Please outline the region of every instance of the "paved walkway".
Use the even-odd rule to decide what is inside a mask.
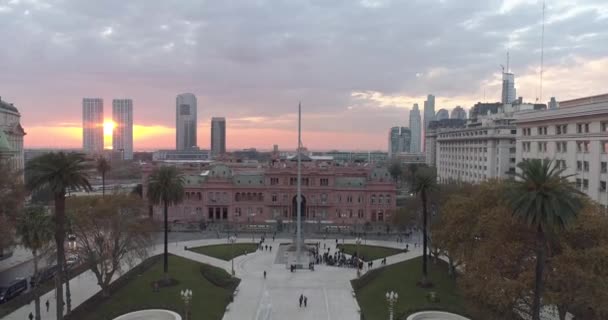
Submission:
[[[2,272],[16,266],[29,261],[33,259],[32,252],[19,245],[15,247],[12,256],[2,260],[0,260],[0,272]]]
[[[284,264],[274,264],[279,242],[288,243],[292,239],[277,239],[266,243],[273,244],[273,252],[260,251],[235,258],[234,262],[236,274],[241,280],[234,302],[230,304],[224,318],[226,320],[239,319],[266,320],[277,319],[302,320],[306,319],[343,320],[359,319],[359,307],[353,295],[350,281],[356,277],[356,269],[333,267],[322,265],[315,267],[315,271],[301,270],[291,274]],[[190,247],[226,243],[227,239],[209,239],[171,243],[168,250],[173,254],[231,271],[231,262],[226,261],[184,250],[184,246]],[[70,280],[72,296],[72,307],[74,308],[100,291],[95,277],[90,270]],[[41,297],[42,320],[55,320],[55,294],[54,290]],[[33,302],[2,318],[8,320],[24,320],[34,309]],[[422,254],[418,248],[412,251],[387,258],[387,265],[414,258]],[[403,248],[405,244],[393,242],[368,240],[366,244]],[[298,298],[301,293],[308,297],[308,308],[298,307]],[[324,242],[335,251],[335,240],[322,240],[308,239],[307,242]],[[151,255],[162,253],[162,245],[157,245],[151,251]],[[240,238],[236,242],[250,243],[252,239]],[[51,307],[47,313],[44,303],[48,300]],[[267,271],[267,279],[263,279],[263,270]],[[380,266],[380,260],[376,260],[373,265]],[[354,240],[346,240],[345,243],[354,243]],[[130,268],[125,266],[126,271]]]

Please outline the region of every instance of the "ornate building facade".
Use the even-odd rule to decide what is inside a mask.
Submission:
[[[219,222],[265,224],[293,222],[296,218],[297,168],[295,162],[287,160],[260,167],[241,167],[234,164],[214,163],[205,168],[182,168],[185,179],[185,197],[183,203],[169,208],[169,220],[175,222]],[[343,166],[336,166],[331,162],[318,162],[306,157],[302,166],[302,216],[304,223],[351,225],[388,221],[396,208],[396,187],[386,168],[361,165]],[[155,206],[152,213],[155,219],[162,220],[162,206]],[[144,169],[144,191],[146,187],[147,176],[154,169],[152,165]]]
[[[0,159],[6,159],[12,168],[21,172],[24,168],[24,154],[23,145],[24,137],[26,134],[20,123],[20,118],[21,116],[17,108],[12,103],[8,103],[0,99]]]

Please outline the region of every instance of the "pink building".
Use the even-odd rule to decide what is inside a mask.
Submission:
[[[268,224],[280,222],[289,223],[296,219],[296,204],[297,170],[295,162],[285,161],[268,166],[244,167],[237,164],[216,163],[196,168],[183,168],[185,182],[185,198],[182,204],[169,208],[169,220],[183,222],[218,222]],[[396,207],[396,187],[386,168],[370,166],[335,166],[329,162],[306,161],[302,166],[302,219],[308,223],[351,225],[361,225],[367,222],[387,222]],[[156,205],[153,210],[154,219],[162,220],[162,208]],[[146,177],[154,167],[144,169],[144,191]]]

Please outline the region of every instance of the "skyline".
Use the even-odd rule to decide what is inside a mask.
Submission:
[[[11,1],[0,5],[1,40],[12,48],[0,53],[3,69],[0,79],[1,97],[19,108],[27,135],[25,139],[26,147],[81,147],[81,99],[88,96],[101,97],[108,101],[117,97],[131,97],[137,106],[134,110],[134,150],[162,149],[175,147],[175,96],[181,92],[191,92],[198,97],[198,146],[210,148],[209,124],[212,117],[227,118],[226,137],[229,149],[253,147],[269,149],[276,143],[282,148],[296,148],[297,101],[303,102],[303,143],[311,149],[385,150],[387,128],[408,125],[408,112],[414,103],[422,105],[428,93],[436,96],[435,109],[451,109],[459,105],[467,109],[479,101],[500,102],[502,82],[500,66],[510,52],[510,71],[515,74],[517,93],[533,103],[538,95],[542,2],[521,0],[498,1],[428,1],[417,3],[371,0],[356,2],[231,3],[213,2],[202,5],[189,1],[170,4],[154,0],[144,7],[137,3],[109,2],[102,6],[78,1]],[[548,2],[546,14],[543,104],[554,95],[558,101],[604,93],[603,83],[608,77],[608,4],[597,0],[577,1],[556,0]],[[106,111],[104,119],[112,118]]]

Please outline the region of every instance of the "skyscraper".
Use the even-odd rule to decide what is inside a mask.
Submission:
[[[453,119],[467,119],[467,114],[465,110],[462,107],[458,106],[452,110],[450,118]]]
[[[411,137],[411,133],[409,128],[405,127],[392,127],[389,131],[389,137],[388,156],[391,157],[396,156],[400,153],[405,152],[410,152]]]
[[[414,104],[413,108],[410,112],[409,117],[409,126],[411,133],[410,152],[415,153],[422,151],[420,147],[421,141],[421,119],[420,112],[418,104]]]
[[[133,160],[133,103],[131,99],[114,99],[112,104],[113,108],[112,114],[114,125],[112,143],[114,152],[120,152],[120,157],[124,160]]]
[[[83,151],[88,154],[101,154],[104,148],[103,125],[104,121],[103,106],[103,99],[99,98],[83,98],[82,102],[83,122],[82,126],[83,132]]]
[[[555,97],[551,97],[551,98],[548,104],[548,109],[555,109],[559,108],[559,103],[557,102]]]
[[[438,120],[449,119],[449,112],[445,109],[441,108],[443,109],[439,109],[436,115],[435,120]]]
[[[196,96],[190,93],[186,93],[176,96],[176,150],[187,150],[197,147],[197,103]]]
[[[424,126],[425,130],[427,126],[429,122],[435,120],[435,96],[431,94],[427,95],[427,100],[424,101]]]
[[[424,130],[423,139],[423,149],[426,150],[425,136],[426,132],[429,122],[435,120],[435,96],[431,94],[429,94],[426,101],[424,101],[424,123],[423,132]]]
[[[503,72],[502,77],[503,82],[502,83],[502,94],[501,101],[503,104],[507,104],[511,103],[516,100],[516,92],[514,80],[514,75],[513,73]]]
[[[224,117],[213,117],[211,125],[211,152],[213,157],[226,153],[226,121]]]

